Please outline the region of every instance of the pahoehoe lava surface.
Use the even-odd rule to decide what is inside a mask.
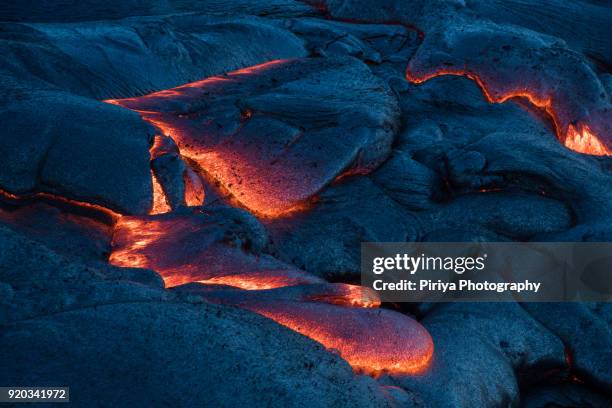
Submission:
[[[612,308],[609,303],[527,304],[512,303],[382,304],[376,294],[358,285],[361,241],[612,241],[612,6],[603,1],[519,0],[280,0],[58,1],[28,0],[0,6],[0,375],[0,385],[70,386],[73,406],[493,407],[612,406]]]

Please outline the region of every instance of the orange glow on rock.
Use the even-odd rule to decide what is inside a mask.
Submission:
[[[482,79],[477,75],[468,71],[453,69],[441,69],[433,73],[424,75],[417,76],[409,70],[406,71],[406,79],[412,83],[416,84],[420,84],[433,78],[447,75],[462,76],[472,80],[476,83],[483,93],[486,99],[490,103],[503,103],[513,98],[523,98],[536,107],[546,112],[553,122],[558,139],[568,148],[577,152],[586,154],[604,156],[612,155],[612,151],[605,146],[587,124],[583,124],[575,126],[571,124],[563,126],[564,121],[560,120],[558,113],[555,111],[552,97],[539,95],[536,92],[529,89],[518,89],[511,91],[507,91],[503,94],[498,96],[494,96]]]
[[[172,209],[169,204],[167,197],[158,179],[153,170],[151,170],[151,175],[153,191],[152,204],[151,210],[148,213],[152,215],[170,212]],[[167,148],[166,144],[164,142],[164,137],[156,136],[155,135],[153,145],[149,148],[151,160],[166,152]]]
[[[212,285],[225,285],[247,290],[263,290],[287,287],[307,283],[308,280],[305,274],[297,273],[285,270],[270,270],[266,271],[256,271],[233,275],[219,276],[197,282]],[[311,283],[316,283],[319,279],[313,279]]]
[[[109,258],[109,262],[113,265],[121,267],[140,268],[149,268],[152,262],[142,250],[159,241],[163,235],[164,229],[163,224],[129,217],[123,217],[117,221],[115,228],[115,237],[119,233],[119,238],[113,237],[114,248]],[[115,246],[115,240],[119,240],[123,245],[118,250]]]
[[[168,203],[166,195],[164,192],[162,187],[158,180],[153,171],[151,171],[152,182],[153,190],[153,204],[149,214],[153,215],[166,213],[171,211],[171,207]]]
[[[195,207],[202,206],[205,200],[205,191],[201,181],[196,174],[191,168],[187,168],[183,175],[183,181],[185,189],[184,196],[184,201],[187,206],[191,207]]]
[[[356,285],[344,284],[327,285],[328,291],[324,291],[306,296],[306,299],[312,301],[321,302],[350,307],[373,308],[378,308],[381,303],[378,294],[370,288]]]
[[[3,199],[10,203],[17,203],[26,201],[30,199],[40,199],[62,204],[77,209],[86,210],[95,213],[102,214],[112,222],[115,222],[122,217],[122,215],[106,207],[100,205],[71,199],[50,193],[42,192],[31,194],[19,195],[13,194],[7,191],[0,189],[0,199]]]
[[[567,136],[564,142],[566,147],[575,151],[588,154],[602,156],[612,156],[612,150],[608,149],[593,133],[590,129],[588,125],[579,126],[575,127],[571,124],[568,128]]]
[[[192,214],[186,215],[166,214],[161,216],[141,217],[123,217],[116,223],[112,243],[112,252],[108,261],[115,266],[152,269],[159,273],[165,281],[166,288],[192,282],[202,282],[212,284],[221,284],[239,287],[245,289],[263,289],[302,284],[321,282],[321,279],[263,255],[259,257],[243,252],[240,248],[229,247],[211,240],[211,236],[218,236],[220,231],[205,214]]]
[[[363,308],[349,308],[314,302],[269,301],[241,306],[271,319],[284,326],[318,342],[330,350],[336,350],[340,356],[350,364],[356,372],[367,374],[377,377],[384,374],[401,375],[416,375],[423,374],[429,366],[433,356],[434,348],[433,342],[427,330],[416,321],[402,314],[385,309]]]
[[[117,222],[113,238],[110,262],[117,266],[148,268],[156,270],[163,277],[167,287],[196,281],[209,285],[225,285],[248,290],[205,291],[204,298],[212,302],[227,304],[253,311],[316,341],[332,351],[336,350],[357,372],[377,376],[387,373],[397,375],[414,375],[422,373],[428,368],[433,354],[433,342],[425,328],[411,318],[396,312],[376,308],[381,304],[377,294],[369,289],[347,284],[328,284],[317,277],[275,261],[254,257],[238,249],[208,241],[206,231],[214,227],[204,214],[186,216],[174,214],[150,217],[123,217]]]

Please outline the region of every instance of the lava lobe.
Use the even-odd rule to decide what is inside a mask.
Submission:
[[[603,156],[612,156],[612,109],[605,90],[597,75],[587,63],[561,44],[548,37],[522,29],[472,23],[461,20],[446,27],[443,33],[435,32],[428,36],[408,65],[406,77],[410,82],[418,84],[442,75],[459,75],[475,80],[490,103],[502,103],[513,98],[524,98],[534,106],[545,111],[552,121],[559,140],[568,148],[581,153]],[[534,64],[535,59],[543,62]]]
[[[387,158],[399,120],[398,102],[387,85],[372,74],[365,64],[353,59],[333,58],[327,59],[276,60],[140,97],[105,101],[137,111],[142,117],[176,142],[181,155],[190,159],[214,182],[233,196],[234,203],[264,217],[276,217],[307,208],[310,198],[342,173],[365,174]],[[332,88],[320,79],[332,75],[335,84]]]

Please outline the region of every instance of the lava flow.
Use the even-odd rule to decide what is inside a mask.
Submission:
[[[510,91],[506,91],[499,95],[494,94],[481,78],[477,75],[466,70],[440,69],[433,73],[422,75],[417,75],[409,69],[406,69],[406,76],[407,80],[415,84],[420,84],[433,78],[447,75],[462,76],[473,80],[481,90],[489,103],[503,103],[513,98],[524,98],[531,104],[537,108],[543,110],[552,120],[558,139],[563,142],[566,147],[577,152],[587,154],[601,156],[608,156],[612,155],[612,150],[606,146],[589,126],[588,124],[579,123],[575,125],[571,124],[564,125],[568,120],[561,120],[560,116],[556,110],[552,97],[539,95],[536,91],[525,88]]]
[[[356,372],[368,374],[375,377],[385,374],[402,376],[423,374],[428,368],[433,357],[434,347],[433,342],[427,330],[416,321],[400,313],[385,309],[377,309],[380,304],[379,296],[370,289],[354,285],[342,284],[319,283],[289,287],[271,290],[250,292],[232,291],[203,292],[205,298],[212,302],[232,305],[255,312],[318,342],[330,350],[334,350],[353,367]]]
[[[314,276],[311,278],[305,274],[291,270],[267,270],[263,271],[256,271],[215,277],[207,279],[199,280],[197,282],[209,285],[224,285],[239,288],[245,290],[263,290],[279,288],[298,285],[306,283],[318,283],[320,280]]]
[[[196,164],[209,181],[227,195],[234,206],[240,206],[261,217],[270,218],[285,216],[310,208],[310,200],[319,190],[332,181],[331,177],[351,163],[345,163],[355,151],[345,146],[360,143],[352,134],[346,132],[329,142],[327,153],[316,138],[304,134],[310,131],[290,118],[272,117],[266,112],[253,111],[247,104],[250,98],[255,105],[265,89],[272,91],[283,82],[299,81],[310,65],[315,65],[318,61],[276,60],[179,86],[140,97],[105,101],[138,112],[142,118],[173,139],[180,150],[180,154]],[[325,121],[336,122],[331,104],[322,115]],[[338,161],[326,161],[324,154],[330,155]],[[340,159],[331,152],[335,149],[339,150]]]
[[[224,237],[224,233],[209,215],[201,214],[180,215],[164,214],[152,217],[123,217],[116,222],[112,244],[113,249],[109,262],[116,266],[153,269],[161,275],[167,287],[193,282],[233,286],[244,289],[267,289],[309,283],[320,283],[320,279],[267,256],[254,257],[238,248],[229,247],[217,240]]]
[[[113,237],[111,263],[118,266],[150,268],[161,274],[168,287],[196,281],[209,285],[205,295],[210,301],[228,304],[253,311],[310,338],[339,353],[356,371],[376,375],[387,373],[399,375],[412,375],[422,373],[428,366],[433,354],[433,343],[425,328],[409,317],[392,311],[375,309],[381,304],[378,296],[370,290],[358,286],[342,284],[330,284],[317,277],[291,267],[273,258],[262,255],[258,258],[217,241],[213,237],[221,237],[225,235],[208,215],[177,215],[172,213],[150,217],[122,217],[117,223]],[[224,290],[225,285],[247,290]],[[218,290],[210,290],[210,286],[219,286]]]
[[[359,286],[330,283],[266,255],[253,256],[234,243],[248,241],[251,233],[241,224],[218,223],[212,210],[209,214],[164,214],[146,217],[124,217],[118,221],[114,232],[110,262],[118,266],[149,268],[159,272],[167,287],[196,282],[204,285],[201,293],[207,300],[246,309],[264,316],[321,344],[329,350],[335,350],[358,372],[377,376],[382,374],[413,375],[422,373],[428,368],[433,355],[433,342],[426,329],[413,319],[394,311],[379,309],[380,300],[375,293]],[[301,65],[279,60],[243,69],[137,98],[106,101],[135,111],[175,142],[182,155],[195,163],[240,205],[261,216],[274,217],[303,209],[312,197],[312,186],[322,187],[324,183],[310,174],[319,171],[314,161],[304,170],[295,165],[296,158],[283,156],[292,145],[305,141],[304,130],[272,120],[263,121],[251,110],[238,109],[239,101],[221,99],[236,94],[249,85],[255,90],[275,85],[277,75],[302,78]],[[169,194],[163,195],[163,181],[155,196],[155,212],[164,212]],[[157,156],[162,142],[157,142],[151,152],[154,160]],[[351,168],[342,175],[350,175],[361,170]],[[261,74],[270,69],[276,70],[268,76]]]
[[[427,371],[433,356],[433,342],[427,330],[416,321],[402,314],[385,309],[340,307],[323,303],[309,302],[273,301],[242,305],[241,306],[271,319],[322,344],[329,349],[334,350],[358,372],[365,373],[376,377],[383,374],[404,375],[417,375]]]

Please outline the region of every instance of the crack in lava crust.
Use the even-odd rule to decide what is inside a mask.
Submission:
[[[420,84],[437,77],[449,75],[456,76],[463,76],[475,82],[481,90],[486,100],[490,103],[503,103],[513,98],[524,98],[531,104],[537,108],[543,110],[552,119],[557,137],[566,147],[577,152],[587,154],[601,156],[611,156],[612,152],[591,129],[589,125],[584,123],[570,124],[566,126],[562,125],[563,121],[559,118],[559,114],[555,111],[553,101],[551,97],[543,97],[528,89],[520,89],[513,91],[507,92],[500,96],[494,96],[482,79],[477,75],[468,71],[447,69],[439,70],[431,74],[417,75],[411,72],[409,68],[406,72],[406,79],[413,84]]]

